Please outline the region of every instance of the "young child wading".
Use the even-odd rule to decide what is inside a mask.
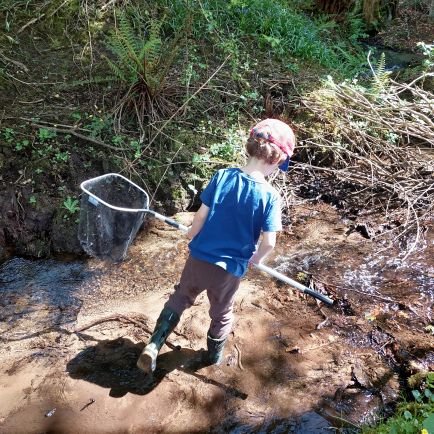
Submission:
[[[190,254],[184,267],[179,284],[175,288],[175,292],[170,296],[158,318],[155,329],[137,363],[138,367],[147,373],[155,371],[157,355],[169,335],[177,325],[184,310],[192,306],[196,298],[205,289],[211,306],[209,312],[211,321],[207,336],[207,351],[202,362],[206,365],[219,364],[223,358],[223,349],[233,323],[233,306],[235,294],[239,286],[241,277],[246,273],[249,261],[256,264],[261,263],[274,248],[276,240],[276,232],[282,229],[280,197],[276,190],[266,181],[266,177],[279,168],[286,171],[295,145],[295,137],[290,127],[281,121],[273,119],[267,119],[258,123],[250,132],[246,147],[249,158],[245,167],[225,169],[217,171],[201,195],[202,204],[195,215],[188,233]],[[262,231],[261,243],[257,244]]]

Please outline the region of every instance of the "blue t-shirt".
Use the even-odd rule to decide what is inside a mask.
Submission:
[[[201,230],[189,244],[190,252],[194,258],[218,265],[235,276],[242,277],[247,270],[248,262],[255,250],[261,231],[272,232],[282,230],[280,198],[278,193],[268,182],[255,179],[251,177],[238,168],[218,170],[200,196],[203,203],[210,208],[207,218]]]

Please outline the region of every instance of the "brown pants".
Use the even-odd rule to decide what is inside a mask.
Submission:
[[[175,291],[164,306],[174,310],[180,317],[184,310],[193,305],[197,297],[202,291],[206,290],[210,305],[209,314],[211,318],[211,324],[208,332],[213,338],[218,339],[227,337],[231,330],[233,321],[233,310],[234,296],[240,284],[240,278],[229,273],[219,266],[202,261],[189,256],[184,267],[179,284],[175,286]]]

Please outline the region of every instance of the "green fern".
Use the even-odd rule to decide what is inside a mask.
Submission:
[[[154,21],[150,23],[149,34],[149,38],[143,46],[140,52],[140,55],[142,59],[146,60],[147,66],[150,70],[155,69],[160,61],[161,54],[162,42],[160,36],[162,22]]]
[[[374,71],[373,69],[373,77],[372,82],[370,87],[373,95],[377,97],[383,93],[387,87],[389,83],[390,77],[390,72],[386,71],[385,64],[386,66],[385,59],[385,53],[383,52],[378,60],[376,66]]]
[[[106,59],[109,67],[113,73],[119,80],[129,87],[141,83],[147,87],[151,95],[158,93],[161,89],[163,82],[162,70],[166,73],[174,60],[166,55],[162,57],[163,49],[163,42],[161,36],[161,30],[164,20],[151,20],[149,23],[146,36],[140,37],[137,28],[137,24],[124,12],[118,15],[118,26],[116,32],[112,34],[107,45],[117,60]]]
[[[176,107],[174,99],[176,95],[174,83],[167,84],[167,79],[178,54],[181,40],[189,30],[189,18],[185,23],[184,28],[171,39],[164,39],[163,34],[163,26],[166,18],[148,18],[146,24],[137,9],[130,8],[117,14],[117,28],[109,37],[107,44],[112,56],[105,56],[109,69],[120,85],[124,92],[119,101],[116,109],[120,117],[133,113],[139,121],[140,128],[144,124],[143,117],[154,120],[171,114]]]
[[[125,13],[124,13],[119,16],[118,38],[119,44],[119,48],[124,50],[118,52],[122,56],[121,60],[127,63],[129,67],[134,68],[135,65],[139,69],[141,66],[141,60],[138,55],[139,51],[140,43],[137,36],[132,24]]]
[[[140,51],[141,61],[143,65],[143,74],[147,83],[151,90],[151,93],[154,94],[163,86],[162,77],[160,77],[159,70],[162,63],[162,41],[160,37],[162,22],[153,21],[150,25],[148,39]],[[172,64],[167,63],[170,67]]]
[[[129,81],[129,78],[125,75],[124,71],[120,68],[118,66],[105,56],[104,57],[109,67],[114,75],[118,81],[125,82]]]
[[[138,42],[134,30],[125,14],[123,13],[118,18],[118,27],[116,33],[110,37],[109,44],[109,49],[117,58],[117,64],[108,59],[109,66],[120,81],[126,81],[132,84],[136,81],[141,72],[141,63],[138,54]]]

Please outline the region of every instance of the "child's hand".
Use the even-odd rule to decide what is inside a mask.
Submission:
[[[258,255],[256,254],[258,253],[254,253],[251,258],[250,257],[249,263],[253,264],[257,264],[256,265],[260,263],[261,261],[261,257],[260,259]]]
[[[252,256],[250,260],[251,263],[257,265],[261,264],[264,259],[270,254],[274,247],[276,243],[276,232],[263,232],[262,240],[259,244],[258,248]]]

